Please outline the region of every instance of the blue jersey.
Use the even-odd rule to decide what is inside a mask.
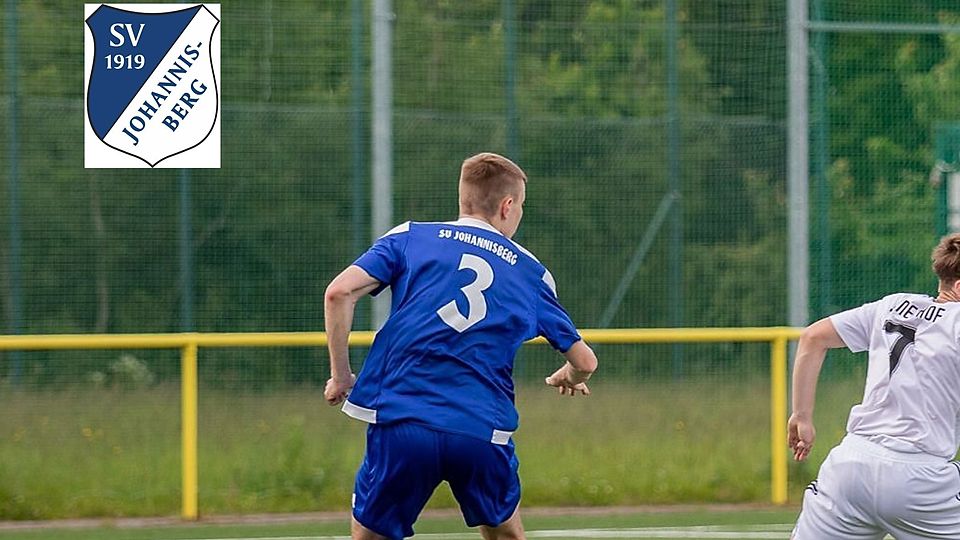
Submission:
[[[533,255],[488,224],[470,217],[447,223],[405,223],[388,232],[354,263],[382,284],[372,294],[377,294],[389,285],[392,291],[391,315],[376,336],[343,410],[348,415],[370,423],[418,422],[439,430],[466,435],[505,445],[518,425],[512,373],[515,354],[525,340],[543,335],[555,349],[565,353],[580,337],[568,314],[558,302],[553,277]]]

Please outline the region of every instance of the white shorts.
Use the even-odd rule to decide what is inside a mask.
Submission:
[[[838,446],[832,449],[820,469],[818,478],[805,490],[802,509],[792,539],[797,540],[821,540],[832,539],[881,540],[888,532],[898,540],[927,539],[960,539],[960,464],[926,454],[900,453],[871,442],[857,435],[848,434]]]

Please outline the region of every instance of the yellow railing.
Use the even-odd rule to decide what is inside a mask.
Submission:
[[[296,333],[207,333],[42,335],[0,336],[0,350],[154,349],[180,349],[182,377],[182,517],[191,520],[198,518],[197,408],[198,392],[197,364],[198,348],[315,346],[321,347],[327,344],[326,334],[321,332]],[[597,329],[580,331],[588,343],[601,344],[676,343],[691,342],[769,342],[771,346],[771,501],[776,504],[787,503],[787,347],[788,341],[799,338],[800,329],[789,327],[767,327],[763,328],[684,328],[662,329]],[[350,345],[367,346],[373,342],[374,332],[353,332],[350,337]],[[544,344],[545,340],[539,337],[529,343]]]

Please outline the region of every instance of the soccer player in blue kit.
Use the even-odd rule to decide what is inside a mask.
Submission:
[[[596,355],[583,341],[558,299],[553,275],[529,252],[511,240],[521,221],[527,177],[510,159],[486,152],[464,160],[459,181],[459,220],[440,223],[406,222],[388,232],[330,283],[325,293],[325,322],[329,343],[331,374],[324,395],[330,405],[340,404],[347,415],[368,423],[366,454],[356,477],[353,499],[352,538],[357,539],[401,538],[413,536],[413,524],[440,481],[448,481],[468,526],[478,526],[485,539],[524,539],[518,508],[520,497],[518,463],[511,436],[518,426],[512,372],[515,354],[524,341],[541,335],[566,358],[566,363],[544,381],[564,395],[590,394],[586,382],[597,367]],[[391,315],[377,334],[358,377],[353,376],[348,360],[348,339],[356,302],[366,294],[377,294],[389,286],[392,292]]]

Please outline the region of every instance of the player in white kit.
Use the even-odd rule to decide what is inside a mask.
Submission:
[[[813,410],[817,379],[828,348],[845,347],[854,352],[869,350],[867,378],[862,403],[851,408],[844,440],[827,455],[817,478],[805,491],[802,510],[792,536],[794,540],[882,539],[888,532],[898,540],[921,539],[960,539],[960,464],[951,461],[957,453],[960,412],[960,265],[960,233],[944,237],[932,253],[933,269],[939,279],[937,298],[901,292],[821,320],[808,327],[799,340],[793,376],[793,413],[788,423],[789,443],[796,460],[806,459],[814,442]]]

